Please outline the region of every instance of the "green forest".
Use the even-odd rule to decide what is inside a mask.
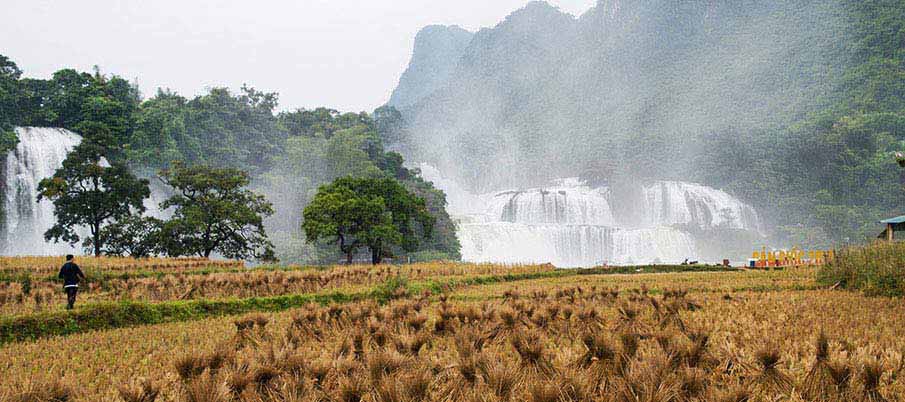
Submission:
[[[762,140],[751,143],[736,133],[718,138],[733,155],[748,155],[736,159],[732,165],[714,171],[723,177],[709,177],[714,181],[728,183],[751,199],[761,199],[758,205],[763,211],[773,209],[779,213],[771,217],[777,224],[780,235],[800,244],[837,245],[847,243],[862,243],[873,239],[880,232],[879,219],[905,214],[905,174],[896,165],[895,152],[905,149],[905,4],[901,1],[871,1],[843,1],[845,34],[836,46],[838,59],[845,62],[837,75],[827,78],[834,87],[816,102],[819,106],[805,114],[792,117],[790,126],[760,136]],[[726,162],[709,160],[710,166]]]
[[[846,1],[809,6],[794,4],[781,19],[793,27],[796,20],[808,15],[821,17],[816,21],[801,21],[802,26],[822,25],[821,36],[815,34],[803,35],[801,47],[793,49],[792,62],[782,59],[775,61],[785,75],[773,78],[786,90],[753,95],[750,104],[777,103],[770,113],[756,116],[754,122],[739,120],[737,124],[705,133],[695,144],[704,150],[691,165],[702,182],[728,189],[754,205],[770,223],[772,235],[782,244],[828,247],[872,241],[881,230],[878,220],[905,214],[905,173],[896,165],[895,152],[905,150],[905,2],[897,0]]]
[[[66,69],[58,71],[49,79],[25,78],[13,60],[0,55],[0,145],[4,152],[14,148],[17,141],[14,128],[18,126],[61,127],[80,133],[103,133],[113,141],[110,157],[126,165],[138,176],[152,178],[162,169],[183,165],[202,165],[221,168],[234,168],[250,173],[252,188],[274,204],[275,213],[267,222],[269,236],[276,249],[276,257],[287,263],[335,263],[344,257],[333,244],[307,243],[301,228],[302,212],[320,187],[340,177],[387,178],[398,180],[407,190],[424,199],[434,223],[431,232],[419,237],[426,240],[387,252],[390,256],[414,260],[459,259],[459,247],[451,220],[445,211],[445,195],[420,178],[418,172],[404,167],[402,155],[384,150],[384,140],[400,123],[401,115],[392,108],[384,107],[372,113],[344,113],[328,108],[277,112],[279,94],[262,92],[246,85],[236,94],[226,88],[212,88],[206,93],[190,99],[170,91],[160,90],[150,98],[144,98],[136,85],[118,76],[105,74],[97,68],[92,73]]]

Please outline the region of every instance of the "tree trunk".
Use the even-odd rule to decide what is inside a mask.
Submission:
[[[100,223],[96,221],[95,222],[92,228],[92,233],[94,242],[94,257],[100,257],[101,253],[101,245],[99,236],[100,228]]]
[[[382,255],[381,251],[379,247],[375,248],[372,248],[371,251],[372,257],[371,255],[371,260],[373,265],[377,265],[381,263],[382,261]]]

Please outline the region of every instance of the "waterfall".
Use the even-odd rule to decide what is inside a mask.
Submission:
[[[419,168],[423,177],[434,183],[435,188],[441,189],[445,192],[447,201],[447,211],[452,215],[467,215],[483,208],[486,204],[487,200],[466,190],[453,180],[443,177],[439,170],[430,165],[422,164]]]
[[[712,228],[721,227],[735,229],[758,230],[758,218],[754,209],[738,200],[725,192],[698,184],[672,181],[659,181],[643,187],[643,193],[645,208],[645,221],[648,226],[683,224],[689,224],[704,228]]]
[[[698,253],[695,237],[681,229],[690,225],[705,230],[722,228],[758,230],[757,214],[754,209],[723,191],[697,184],[672,181],[660,181],[634,185],[636,190],[625,193],[641,194],[641,200],[628,194],[615,194],[607,187],[592,188],[575,179],[562,179],[550,186],[542,188],[510,190],[487,194],[472,194],[453,181],[443,177],[436,169],[428,165],[421,165],[422,176],[447,194],[449,210],[455,221],[463,260],[471,262],[528,263],[549,262],[561,267],[584,267],[605,264],[622,265],[652,263],[677,263],[687,259],[696,259]],[[613,202],[622,202],[641,217],[641,222],[632,223],[614,213]]]
[[[54,224],[53,205],[48,199],[37,202],[38,184],[42,179],[52,176],[61,165],[70,150],[80,143],[82,137],[66,129],[25,127],[15,129],[19,139],[18,146],[6,156],[3,186],[4,240],[2,251],[3,255],[47,255],[71,252],[72,248],[65,244],[46,243],[42,234]]]
[[[653,263],[681,263],[686,258],[696,259],[697,252],[695,239],[689,234],[669,227],[657,227],[655,228],[619,230],[613,242],[613,249],[610,263],[618,265]]]
[[[506,222],[493,222],[491,223],[469,223],[457,225],[457,234],[460,241],[463,260],[473,262],[522,263],[550,262],[558,266],[586,266],[597,265],[609,260],[612,255],[613,229],[601,226],[585,225],[534,225]]]
[[[507,222],[533,224],[573,224],[614,226],[615,222],[610,206],[607,189],[592,189],[586,186],[571,184],[566,184],[549,188],[498,193],[492,199],[490,203],[491,214],[498,217]]]

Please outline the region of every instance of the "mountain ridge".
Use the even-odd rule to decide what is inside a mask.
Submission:
[[[387,104],[401,109],[414,103],[443,85],[454,68],[464,48],[471,40],[474,34],[455,25],[430,25],[421,29],[416,36],[411,62],[400,78],[400,81]]]

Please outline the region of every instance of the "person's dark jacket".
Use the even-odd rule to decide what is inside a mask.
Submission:
[[[71,286],[77,286],[81,279],[84,279],[85,277],[78,265],[72,262],[66,262],[62,267],[58,276],[59,278],[63,279],[64,283],[64,287]]]

